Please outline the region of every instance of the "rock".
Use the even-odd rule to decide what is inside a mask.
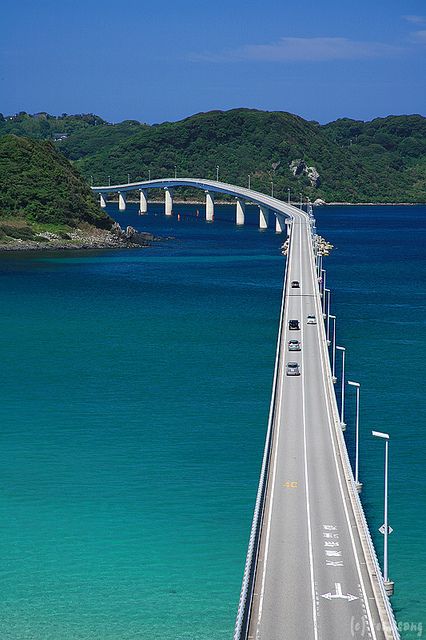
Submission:
[[[319,206],[326,205],[326,203],[323,199],[319,198],[317,198],[314,202],[313,204],[317,206]]]
[[[311,166],[306,168],[306,174],[310,182],[312,187],[318,187],[320,183],[320,175],[317,170],[314,166]]]
[[[303,174],[306,170],[306,165],[304,161],[300,159],[296,159],[291,162],[289,166],[291,171],[295,177]]]

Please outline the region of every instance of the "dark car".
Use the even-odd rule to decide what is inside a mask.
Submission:
[[[300,284],[299,281],[295,280],[294,279],[291,283],[291,287],[294,288],[300,288]]]
[[[286,374],[289,376],[298,376],[300,375],[300,371],[299,364],[295,362],[288,362],[286,368]]]
[[[289,330],[298,330],[300,329],[300,325],[298,320],[294,319],[290,319],[292,320],[289,320]]]

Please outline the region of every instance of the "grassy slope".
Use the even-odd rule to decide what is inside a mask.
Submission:
[[[41,224],[62,227],[75,227],[88,224],[103,228],[110,228],[112,221],[99,207],[87,184],[78,172],[63,155],[57,152],[52,143],[7,135],[0,138],[0,221],[21,220],[37,225]]]

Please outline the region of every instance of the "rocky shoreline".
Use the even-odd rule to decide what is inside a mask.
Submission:
[[[115,248],[124,249],[148,247],[154,242],[162,239],[147,232],[139,232],[129,225],[124,231],[117,222],[110,230],[106,230],[93,227],[89,229],[74,229],[65,234],[60,234],[49,232],[40,233],[36,239],[24,239],[14,238],[0,243],[0,251],[32,251],[61,250],[70,249],[74,250],[87,249],[111,249]]]

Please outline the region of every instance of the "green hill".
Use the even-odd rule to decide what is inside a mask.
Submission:
[[[50,228],[63,227],[75,228],[83,225],[106,229],[111,227],[112,221],[99,207],[88,186],[75,167],[61,154],[56,150],[51,142],[40,141],[13,135],[0,136],[0,231],[10,227],[11,220],[16,226],[16,221],[21,221],[20,229],[28,228],[22,232],[28,236],[33,228],[41,229],[45,225]]]
[[[113,125],[92,114],[54,117],[47,114],[19,114],[11,118],[0,118],[0,136],[7,132],[54,140],[57,148],[74,163],[89,182],[92,178],[96,184],[106,184],[110,175],[112,183],[125,183],[129,172],[132,180],[150,177],[159,178],[174,175],[175,169],[180,176],[215,177],[218,165],[221,180],[246,186],[250,175],[252,188],[269,193],[273,181],[276,196],[286,199],[288,187],[294,196],[300,192],[312,199],[322,198],[328,201],[369,202],[426,202],[426,118],[419,115],[391,116],[367,122],[344,119],[323,125],[283,112],[267,112],[245,109],[235,109],[227,112],[217,111],[197,114],[178,122],[148,125],[129,120]]]

